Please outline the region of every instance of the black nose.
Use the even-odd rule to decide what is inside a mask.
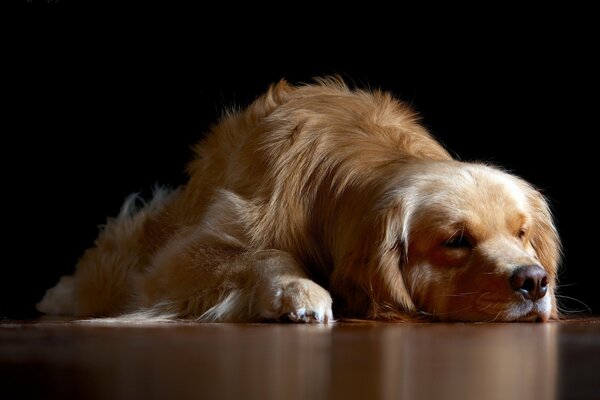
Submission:
[[[512,288],[527,299],[536,300],[544,297],[547,291],[548,285],[548,275],[544,269],[537,265],[530,265],[528,266],[520,266],[514,271],[509,280]]]

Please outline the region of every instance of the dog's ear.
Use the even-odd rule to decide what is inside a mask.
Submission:
[[[361,225],[361,233],[355,236],[360,239],[351,245],[341,261],[335,268],[331,278],[331,290],[344,302],[343,307],[348,315],[367,315],[372,319],[401,320],[407,319],[409,314],[415,313],[416,309],[404,281],[402,271],[407,259],[407,242],[408,236],[405,232],[406,226],[406,213],[400,205],[376,211],[371,215],[365,216],[364,221]]]
[[[374,255],[371,267],[371,280],[380,282],[380,296],[394,305],[400,313],[415,312],[416,308],[404,279],[403,270],[408,260],[409,220],[409,211],[401,205],[396,205],[386,210],[383,210],[379,217],[378,229],[380,233],[376,246],[372,251]],[[387,310],[379,310],[384,312]]]
[[[532,211],[533,223],[531,229],[530,240],[540,262],[547,271],[551,277],[553,282],[555,281],[561,257],[561,246],[559,237],[553,221],[552,215],[547,202],[539,192],[535,191],[529,196]]]
[[[556,286],[557,278],[557,273],[561,259],[561,245],[558,233],[554,224],[552,215],[547,202],[539,192],[534,191],[529,197],[531,206],[533,222],[530,235],[530,241],[541,264],[550,276],[550,288],[554,291]],[[553,298],[552,311],[552,318],[557,319],[559,316],[555,297]]]

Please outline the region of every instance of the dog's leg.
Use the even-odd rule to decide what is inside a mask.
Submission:
[[[277,250],[269,250],[248,252],[207,243],[204,239],[201,244],[180,241],[157,257],[155,264],[138,281],[139,309],[152,317],[184,318],[203,321],[244,322],[267,320],[287,320],[295,322],[329,322],[333,320],[331,295],[326,290],[308,278],[300,263],[289,253]]]
[[[260,318],[278,320],[283,318],[296,322],[328,322],[333,320],[332,309],[332,300],[330,294],[323,288],[307,277],[300,264],[287,252],[272,250],[259,252],[249,257],[248,262],[256,279],[251,303],[254,310],[249,314],[256,314]]]

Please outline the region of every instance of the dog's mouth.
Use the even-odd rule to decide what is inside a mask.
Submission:
[[[542,314],[537,312],[533,311],[521,317],[514,320],[514,322],[545,322],[549,319]]]
[[[497,299],[491,299],[487,293],[480,296],[475,302],[477,310],[491,316],[493,321],[520,322],[545,322],[549,320],[550,316],[550,312],[545,312],[545,308],[543,302],[535,301],[537,302],[517,300],[519,301],[501,301]]]

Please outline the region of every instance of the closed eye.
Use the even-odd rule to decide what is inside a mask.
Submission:
[[[443,244],[444,247],[452,249],[459,249],[463,248],[465,249],[469,249],[473,247],[471,243],[463,233],[462,232],[459,234],[457,234],[449,239],[445,242]]]

